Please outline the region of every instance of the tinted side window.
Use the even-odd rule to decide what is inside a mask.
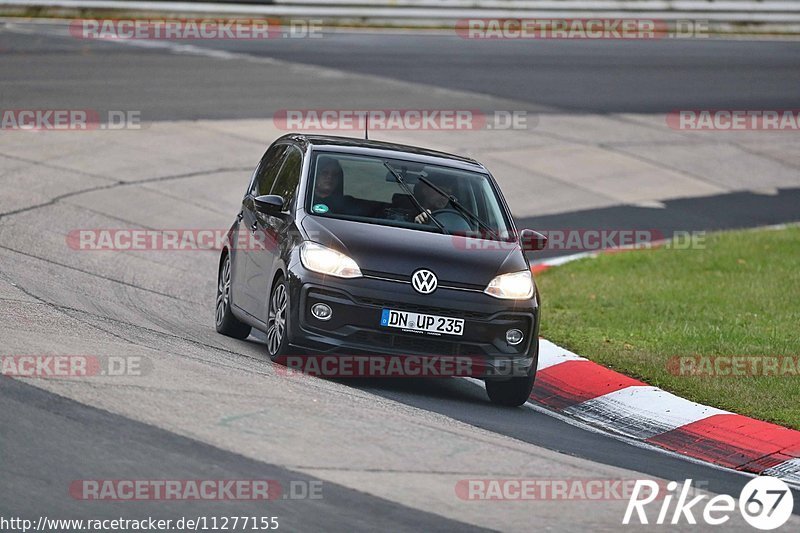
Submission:
[[[254,196],[269,195],[279,170],[284,160],[286,152],[290,147],[289,145],[277,145],[270,148],[262,159],[255,178],[251,192]]]
[[[287,210],[292,203],[295,197],[299,183],[302,167],[302,154],[299,149],[292,147],[285,158],[285,162],[276,179],[274,185],[270,194],[281,195],[284,199],[284,210]]]

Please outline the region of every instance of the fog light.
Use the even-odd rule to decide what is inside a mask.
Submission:
[[[521,331],[517,329],[511,329],[506,332],[506,339],[509,345],[517,345],[521,343],[524,337]]]
[[[320,320],[324,321],[329,320],[332,316],[332,310],[327,304],[321,303],[315,303],[311,308],[311,312],[314,317]]]

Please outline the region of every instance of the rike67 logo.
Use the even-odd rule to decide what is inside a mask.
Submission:
[[[622,523],[627,525],[632,523],[649,524],[695,524],[702,523],[715,526],[726,524],[737,509],[749,525],[760,530],[774,530],[786,523],[792,514],[794,503],[793,494],[785,482],[775,477],[759,476],[748,482],[743,488],[739,496],[738,503],[734,497],[726,494],[716,495],[703,494],[693,495],[692,480],[687,478],[681,487],[676,481],[670,481],[666,486],[666,494],[659,494],[660,485],[653,480],[637,480],[627,506]],[[659,510],[657,516],[649,515],[645,507],[656,501],[660,502],[649,509],[652,511]]]

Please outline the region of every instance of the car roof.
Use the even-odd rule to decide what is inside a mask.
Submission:
[[[474,159],[444,152],[419,147],[388,142],[351,137],[310,134],[291,133],[283,136],[279,140],[288,138],[294,141],[310,145],[314,149],[329,151],[342,151],[350,153],[358,153],[388,157],[401,157],[405,159],[434,164],[439,164],[483,172],[487,172],[485,167]]]

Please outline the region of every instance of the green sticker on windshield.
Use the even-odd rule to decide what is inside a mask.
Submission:
[[[327,205],[323,204],[314,204],[312,207],[312,211],[315,213],[320,213],[320,214],[328,212],[329,209]]]

